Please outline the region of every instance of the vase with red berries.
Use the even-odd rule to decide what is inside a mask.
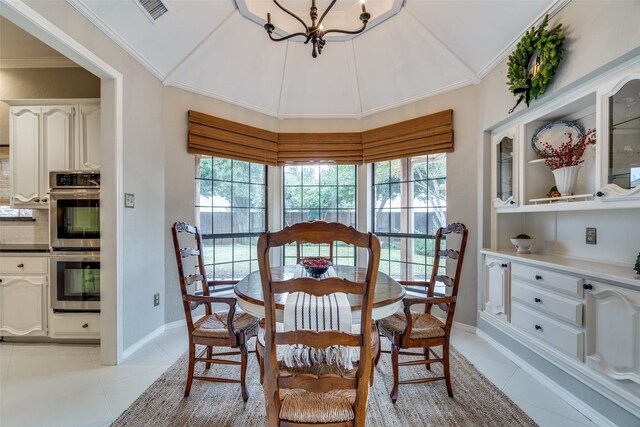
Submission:
[[[587,146],[595,144],[595,129],[590,129],[576,141],[573,141],[573,134],[567,133],[568,140],[562,144],[557,148],[546,142],[541,143],[545,150],[544,158],[545,164],[553,171],[557,189],[563,197],[572,195],[577,182],[578,175],[581,165],[584,161],[582,157]]]

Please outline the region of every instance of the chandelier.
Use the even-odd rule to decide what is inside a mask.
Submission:
[[[337,0],[332,0],[331,2],[318,21],[318,11],[316,5],[316,0],[312,0],[310,10],[311,25],[308,27],[302,19],[281,5],[277,0],[272,0],[280,9],[300,22],[304,28],[304,32],[299,32],[279,38],[273,37],[273,32],[275,28],[271,21],[271,14],[267,12],[267,22],[264,27],[268,34],[270,39],[277,42],[300,36],[305,38],[304,44],[311,42],[313,47],[312,51],[312,55],[315,59],[321,53],[326,42],[324,36],[330,33],[353,34],[358,34],[364,31],[371,16],[367,11],[366,13],[365,0],[360,0],[362,11],[359,18],[363,25],[360,29],[352,31],[347,30],[335,29],[324,30],[322,23],[327,14],[332,8]]]

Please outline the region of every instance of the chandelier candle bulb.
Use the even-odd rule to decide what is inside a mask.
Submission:
[[[361,0],[360,2],[361,4],[363,14],[364,13],[366,13],[366,9],[365,0]]]

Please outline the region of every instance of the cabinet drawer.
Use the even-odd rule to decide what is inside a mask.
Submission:
[[[546,315],[527,308],[519,303],[513,303],[512,307],[511,322],[534,338],[539,339],[549,344],[553,347],[566,354],[581,361],[583,360],[584,338],[583,332],[564,325],[557,321],[552,319]]]
[[[512,297],[520,302],[532,307],[537,310],[551,314],[561,319],[572,323],[578,326],[582,326],[583,316],[583,303],[542,290],[528,284],[514,280],[512,283]]]
[[[4,256],[0,258],[0,273],[5,274],[41,273],[46,274],[47,270],[48,258],[42,257],[18,257]]]
[[[547,270],[537,267],[524,265],[516,263],[512,263],[511,270],[513,277],[520,278],[565,294],[581,298],[583,295],[583,279],[578,277],[568,275]]]
[[[49,321],[49,334],[51,338],[55,338],[96,339],[100,337],[100,315],[87,313],[58,313],[50,312]]]

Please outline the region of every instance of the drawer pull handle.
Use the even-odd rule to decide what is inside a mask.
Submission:
[[[536,324],[535,327],[536,330],[540,331],[542,330],[542,326]]]
[[[501,265],[502,268],[507,268],[508,266],[508,264],[504,263],[502,264]]]
[[[603,197],[604,195],[604,193],[600,191],[599,190],[596,194],[597,197]]]
[[[18,264],[17,263],[17,268],[24,268],[24,264],[22,263]]]
[[[86,323],[82,325],[83,330],[84,329],[88,328],[89,325]]]
[[[35,198],[34,201],[35,202],[37,203],[41,201],[40,200],[39,198]]]
[[[538,275],[536,275],[535,278],[537,280],[542,280],[542,276]]]
[[[535,299],[534,297],[534,301],[537,303],[541,303],[541,299],[536,297]]]
[[[593,288],[594,287],[590,284],[584,284],[583,287],[583,289],[588,290],[592,290]]]
[[[516,202],[512,200],[508,203],[510,203],[510,205],[514,205],[515,203]]]

